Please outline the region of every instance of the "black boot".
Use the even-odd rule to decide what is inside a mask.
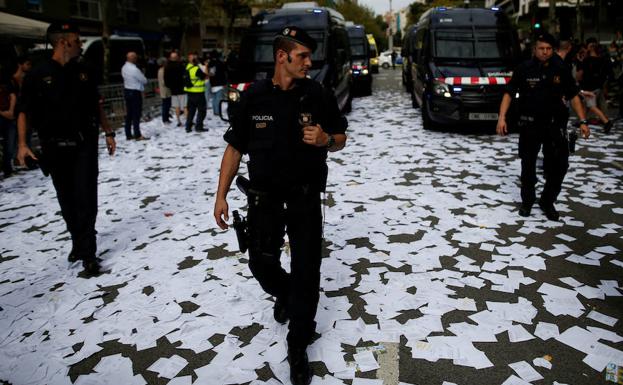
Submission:
[[[539,206],[549,220],[556,221],[558,221],[560,216],[559,215],[553,204],[546,204],[539,202]]]
[[[287,306],[286,307],[285,301],[279,300],[281,299],[276,298],[275,300],[274,309],[274,319],[279,323],[283,324],[288,321],[289,317]]]
[[[288,348],[288,359],[290,366],[290,378],[292,385],[308,385],[311,383],[313,374],[310,366],[309,365],[308,357],[306,353],[306,348]]]
[[[81,259],[80,257],[75,254],[73,248],[66,259],[71,263],[72,263],[76,262]]]
[[[533,205],[529,204],[522,203],[519,209],[519,215],[523,217],[527,217],[530,216],[532,206]]]
[[[87,278],[98,276],[100,273],[100,266],[96,258],[90,258],[88,259],[84,259],[83,261],[84,273]]]

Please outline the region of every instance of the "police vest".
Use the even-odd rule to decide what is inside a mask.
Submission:
[[[186,67],[187,76],[189,76],[189,83],[192,84],[192,87],[188,87],[189,84],[185,84],[184,91],[190,93],[203,93],[205,90],[205,84],[204,79],[200,79],[197,75],[197,71],[199,70],[199,66],[189,63]]]

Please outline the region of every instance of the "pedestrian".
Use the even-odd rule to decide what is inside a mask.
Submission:
[[[392,50],[391,55],[392,69],[395,69],[397,54],[395,50]]]
[[[320,269],[322,254],[322,222],[320,193],[325,191],[327,174],[326,151],[339,151],[345,146],[347,121],[340,113],[333,93],[318,83],[306,77],[312,65],[311,56],[317,44],[303,29],[291,26],[283,29],[273,40],[274,74],[272,78],[257,81],[243,94],[224,139],[228,142],[222,161],[214,214],[218,227],[227,229],[228,207],[226,197],[243,154],[249,154],[248,166],[250,179],[248,219],[249,229],[249,267],[265,292],[275,297],[274,317],[277,322],[284,323],[289,319],[289,332],[287,338],[291,380],[294,385],[309,384],[312,376],[306,350],[315,332],[315,316],[319,299]],[[281,266],[280,256],[286,232],[290,241],[291,263],[289,275]]]
[[[590,91],[595,96],[586,96],[584,100],[588,111],[594,113],[602,123],[605,133],[609,133],[613,124],[598,106],[598,100],[603,91],[604,86],[610,72],[609,60],[600,54],[597,40],[590,37],[587,41],[587,55],[581,63],[578,68],[576,76],[582,90]]]
[[[163,57],[158,59],[158,64],[159,68],[157,73],[157,77],[159,86],[159,92],[161,99],[161,103],[162,109],[161,114],[162,118],[162,122],[166,124],[170,123],[171,96],[171,91],[166,85],[164,79],[164,73],[167,60]]]
[[[48,27],[47,37],[53,48],[52,57],[35,68],[25,77],[21,96],[19,100],[18,133],[18,161],[22,165],[30,158],[39,161],[42,171],[51,175],[63,217],[72,240],[72,249],[68,257],[70,263],[81,259],[87,276],[98,275],[100,267],[96,257],[96,233],[95,226],[97,210],[98,148],[98,122],[104,131],[108,153],[113,156],[116,147],[115,136],[106,118],[94,76],[85,65],[78,61],[82,45],[78,26],[69,22],[53,23]],[[28,123],[37,131],[41,144],[42,153],[39,158],[34,155],[25,140]]]
[[[221,59],[220,54],[216,49],[210,52],[210,59],[208,68],[211,88],[212,110],[214,115],[220,115],[220,103],[223,97],[224,88],[227,82],[227,76],[225,63]]]
[[[143,102],[142,95],[147,80],[145,76],[137,66],[138,56],[135,52],[131,51],[126,54],[126,62],[122,68],[122,74],[124,86],[124,96],[126,108],[125,129],[126,139],[131,140],[143,140],[147,139],[141,133],[140,126],[140,122],[142,114],[142,106]]]
[[[165,67],[164,78],[165,86],[171,90],[171,103],[175,111],[178,127],[182,127],[181,117],[186,107],[186,94],[184,90],[184,73],[185,71],[184,66],[177,51],[172,51],[169,56],[169,59]]]
[[[210,59],[208,54],[204,54],[200,68],[206,75],[204,83],[204,93],[207,106],[208,105],[209,105],[211,98],[210,100],[211,94],[211,87],[209,73],[208,74],[209,68],[209,61]]]
[[[17,148],[17,131],[15,115],[18,90],[16,85],[12,80],[11,74],[6,68],[2,68],[0,75],[0,131],[2,135],[2,169],[4,178],[10,177],[13,173],[13,164]]]
[[[17,58],[17,64],[16,69],[13,75],[12,80],[14,87],[17,91],[17,97],[19,98],[24,77],[32,68],[32,61],[28,56],[22,55]],[[27,143],[30,147],[32,135],[32,131],[30,126],[27,131]],[[16,117],[18,116],[18,112],[19,111],[15,110],[14,115]],[[29,169],[33,167],[32,165],[29,165]]]
[[[580,90],[575,83],[570,70],[557,55],[552,54],[555,40],[550,34],[543,33],[536,38],[533,58],[520,64],[514,72],[502,99],[496,131],[501,137],[507,134],[506,114],[514,95],[519,94],[518,104],[519,118],[517,125],[520,131],[519,144],[519,155],[521,159],[521,197],[522,201],[519,211],[520,215],[526,217],[530,215],[532,207],[536,200],[535,186],[537,181],[536,172],[536,163],[539,151],[543,149],[545,184],[539,202],[539,206],[549,220],[557,221],[560,217],[554,205],[560,192],[562,183],[568,167],[569,147],[567,131],[568,110],[564,100],[569,101],[579,118],[581,131],[584,138],[588,138],[590,134],[579,94]]]
[[[194,52],[188,55],[189,62],[186,66],[185,80],[184,89],[187,95],[187,103],[188,113],[186,123],[186,132],[191,132],[195,115],[197,115],[195,126],[195,131],[200,132],[208,131],[203,127],[203,123],[206,116],[207,106],[205,95],[205,82],[206,74],[199,68],[199,58],[197,53]]]
[[[32,66],[32,62],[28,56],[22,55],[17,58],[17,65],[15,71],[13,75],[13,80],[17,85],[17,86],[21,87],[24,78],[27,73],[31,70]]]

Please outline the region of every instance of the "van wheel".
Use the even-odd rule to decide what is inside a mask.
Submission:
[[[369,96],[372,95],[372,82],[370,79],[370,82],[368,82],[363,91],[363,92],[365,96]]]
[[[416,109],[420,108],[420,105],[419,105],[416,97],[414,92],[412,88],[410,92],[411,98],[412,106],[415,110]]]
[[[387,69],[389,68],[389,64],[387,63],[383,63],[382,66],[382,68]]]
[[[349,95],[347,100],[344,106],[343,111],[345,113],[350,113],[352,110],[352,98],[353,100],[352,91]]]
[[[423,102],[421,108],[423,127],[426,130],[432,130],[436,127],[434,127],[434,123],[430,117],[428,104],[426,100],[425,96],[423,96]]]

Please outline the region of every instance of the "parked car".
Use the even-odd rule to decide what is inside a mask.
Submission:
[[[496,9],[458,8],[444,8],[440,7],[431,9],[423,14],[417,25],[414,44],[410,51],[415,63],[412,67],[413,91],[412,92],[413,104],[422,108],[423,125],[426,130],[439,125],[450,125],[470,123],[494,123],[498,118],[499,106],[507,83],[512,75],[512,71],[520,60],[520,49],[517,33],[505,13]]]
[[[239,99],[240,95],[253,81],[273,77],[274,63],[272,45],[275,34],[287,25],[294,24],[306,30],[309,35],[317,41],[317,48],[312,56],[312,66],[308,76],[321,83],[326,87],[333,90],[341,110],[346,112],[350,111],[352,99],[351,88],[352,84],[351,63],[351,53],[348,34],[345,25],[344,17],[332,8],[318,7],[308,3],[287,3],[282,8],[263,11],[253,17],[251,25],[244,35],[241,42],[239,59],[229,78],[229,85],[225,103],[234,103]],[[227,108],[229,116],[236,108]]]
[[[379,64],[382,68],[386,69],[392,66],[391,54],[392,52],[391,50],[389,51],[383,51],[379,57]],[[397,55],[396,58],[396,64],[401,64],[403,63],[403,59],[400,53],[400,51],[396,50]]]

